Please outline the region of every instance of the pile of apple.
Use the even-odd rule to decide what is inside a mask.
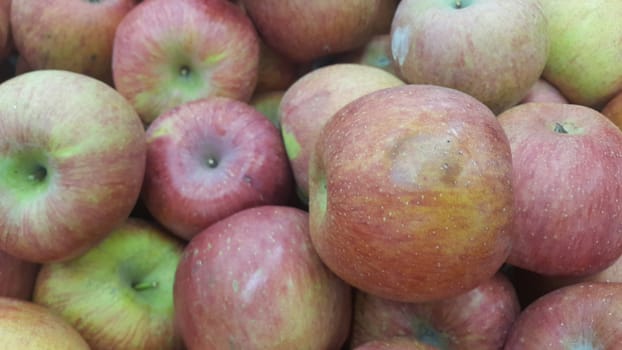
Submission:
[[[622,349],[622,2],[610,0],[141,0],[0,0],[0,347],[11,349],[180,349],[441,350]]]

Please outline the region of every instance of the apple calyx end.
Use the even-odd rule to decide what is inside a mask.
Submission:
[[[568,134],[568,132],[566,129],[561,123],[557,122],[556,122],[554,126],[554,127],[553,131],[557,133],[566,134]]]

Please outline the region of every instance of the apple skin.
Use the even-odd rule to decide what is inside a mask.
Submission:
[[[11,29],[10,16],[11,0],[0,0],[0,59],[5,59],[10,55],[13,50],[13,39]]]
[[[57,349],[90,350],[88,345],[78,332],[60,317],[52,313],[49,309],[31,302],[12,298],[0,297],[0,339],[2,339],[2,346],[6,349]]]
[[[622,46],[610,44],[622,41],[622,23],[618,20],[622,15],[622,2],[614,1],[584,1],[546,0],[541,2],[544,13],[547,17],[548,29],[547,35],[550,39],[550,50],[547,62],[542,76],[558,88],[570,103],[588,106],[599,109],[618,93],[622,90],[622,66],[619,62],[622,51]]]
[[[385,340],[395,337],[409,337],[442,349],[463,349],[494,350],[501,349],[512,326],[520,311],[520,306],[516,292],[510,280],[499,272],[496,275],[469,291],[455,297],[427,303],[406,303],[393,301],[381,298],[359,291],[354,295],[354,311],[351,341],[351,349],[373,340]]]
[[[174,288],[175,312],[177,323],[187,347],[191,349],[299,349],[339,349],[345,342],[350,328],[352,288],[335,276],[322,262],[313,249],[309,237],[307,212],[295,208],[279,206],[261,206],[240,211],[214,224],[193,238],[186,247],[178,268]]]
[[[307,63],[320,58],[348,51],[364,45],[371,36],[388,30],[398,1],[394,0],[344,0],[340,1],[322,0],[309,1],[301,0],[290,0],[285,2],[280,0],[244,0],[241,1],[249,16],[255,24],[259,33],[268,45],[295,62],[302,63]]]
[[[162,0],[142,1],[122,20],[117,29],[113,49],[112,66],[114,81],[117,90],[131,102],[145,123],[149,123],[165,111],[182,103],[210,96],[222,96],[245,101],[250,99],[257,83],[260,52],[259,39],[251,21],[239,6],[224,0],[180,0],[176,1]]]
[[[277,128],[262,114],[246,103],[223,97],[210,97],[180,105],[158,117],[147,129],[147,162],[142,197],[147,208],[154,218],[173,233],[188,240],[213,223],[242,209],[267,204],[283,204],[288,202],[293,192],[293,179],[282,140]]]
[[[516,216],[514,226],[514,241],[507,263],[545,275],[582,275],[594,273],[612,264],[622,253],[622,205],[620,201],[622,189],[622,132],[614,124],[598,111],[581,105],[533,102],[516,106],[499,115],[498,119],[509,139],[512,151]],[[557,130],[559,123],[565,130]]]
[[[32,296],[35,280],[40,267],[39,264],[29,262],[19,259],[8,254],[6,252],[0,251],[0,297],[7,297],[25,300],[30,300]]]
[[[0,85],[0,209],[0,249],[23,260],[41,263],[69,259],[81,254],[101,240],[115,227],[128,217],[139,196],[145,169],[146,145],[144,126],[130,104],[112,88],[100,81],[82,74],[57,70],[37,70],[14,77]]]
[[[400,76],[409,83],[438,85],[460,90],[474,97],[485,104],[496,114],[519,102],[539,78],[544,68],[548,53],[548,38],[546,34],[546,18],[543,14],[538,0],[519,0],[515,1],[483,0],[464,1],[463,8],[456,8],[455,2],[444,0],[402,0],[396,10],[391,29],[391,51]]]
[[[113,43],[117,25],[136,4],[138,0],[102,0],[98,1],[48,0],[46,1],[13,1],[10,14],[12,34],[17,51],[24,56],[32,69],[50,69],[67,70],[91,76],[109,84],[113,82],[111,64]]]
[[[422,343],[412,338],[406,337],[394,337],[394,338],[383,340],[373,340],[360,345],[354,348],[354,350],[438,350],[439,348],[433,346],[428,344]]]
[[[352,101],[333,116],[320,132],[310,164],[310,197],[309,206],[311,239],[320,257],[337,275],[358,289],[388,299],[409,302],[425,302],[455,296],[475,287],[495,274],[508,256],[512,237],[513,200],[510,146],[501,126],[488,108],[472,97],[456,90],[430,85],[407,85],[376,91]]]
[[[364,46],[358,49],[348,52],[343,55],[339,56],[339,62],[344,63],[355,63],[367,65],[382,69],[394,75],[399,76],[399,73],[396,68],[393,59],[391,49],[391,35],[387,33],[385,34],[377,34],[370,38]]]
[[[288,88],[281,100],[278,113],[281,126],[281,132],[299,193],[302,200],[307,203],[308,197],[308,166],[313,147],[322,128],[329,119],[341,108],[355,99],[371,92],[386,88],[404,85],[404,82],[395,76],[381,69],[361,64],[347,63],[329,65],[315,69],[304,75]]]
[[[618,128],[622,128],[622,91],[621,91],[612,98],[612,99],[608,101],[602,109],[601,112],[603,114],[611,120]]]
[[[254,95],[264,93],[275,91],[285,90],[299,78],[303,70],[303,67],[282,54],[278,52],[271,47],[265,44],[264,40],[260,40],[260,51],[257,82],[254,91]]]
[[[557,88],[543,79],[539,79],[531,88],[527,94],[519,103],[538,102],[568,103],[567,99],[565,98]]]
[[[259,111],[267,118],[280,130],[280,123],[279,108],[283,97],[285,93],[285,90],[276,90],[274,91],[260,92],[254,95],[249,102],[249,104]]]
[[[78,258],[64,262],[43,265],[36,281],[33,301],[48,308],[74,326],[93,349],[182,349],[182,341],[173,324],[173,285],[177,266],[182,254],[183,244],[163,229],[148,221],[131,218],[109,234],[107,238]]]
[[[585,282],[562,288],[546,294],[532,303],[523,310],[514,324],[507,340],[504,350],[536,350],[545,349],[556,350],[579,349],[619,349],[622,344],[622,333],[619,328],[622,321],[622,284],[616,283],[589,283]]]

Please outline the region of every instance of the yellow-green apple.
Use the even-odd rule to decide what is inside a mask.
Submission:
[[[350,330],[352,288],[336,276],[325,266],[314,250],[309,238],[308,212],[295,208],[282,206],[262,206],[242,210],[212,225],[191,240],[184,250],[177,272],[174,287],[175,318],[188,349],[270,349],[274,350],[307,349],[338,349],[344,344]]]
[[[392,337],[394,338],[383,340],[373,340],[360,345],[354,348],[354,350],[440,350],[436,347],[425,343],[420,342],[415,339],[408,337]]]
[[[486,105],[496,114],[519,102],[542,74],[548,55],[548,38],[546,28],[546,20],[538,0],[519,0],[513,1],[497,0],[402,0],[396,10],[391,29],[391,50],[399,75],[409,83],[438,85],[453,88],[471,95]]]
[[[511,242],[513,213],[512,166],[509,142],[491,110],[474,98],[457,90],[431,85],[406,85],[372,92],[349,103],[331,118],[320,133],[310,162],[309,191],[310,234],[314,247],[327,266],[348,283],[365,292],[389,299],[408,302],[426,302],[458,295],[475,287],[494,275],[508,256]]]
[[[388,34],[378,34],[371,37],[363,47],[346,53],[339,57],[339,62],[350,63],[357,63],[371,66],[383,69],[396,76],[400,73],[398,73],[393,61],[391,49],[391,36]]]
[[[39,269],[39,264],[34,263],[22,260],[5,253],[7,252],[0,251],[0,297],[8,297],[27,300],[31,299],[35,280]]]
[[[4,297],[0,297],[0,339],[2,339],[2,346],[6,349],[39,350],[59,350],[63,349],[80,350],[91,350],[86,342],[76,330],[64,320],[43,306],[28,301]]]
[[[280,104],[283,97],[285,93],[285,90],[277,90],[273,91],[260,92],[254,95],[248,103],[260,112],[267,118],[280,130],[279,110]]]
[[[11,12],[11,28],[15,46],[20,55],[24,56],[32,69],[52,69],[67,70],[91,76],[112,85],[111,58],[115,33],[118,24],[135,5],[138,0],[48,0],[46,1],[12,1]]]
[[[504,274],[498,273],[495,276],[481,283],[477,287],[455,297],[426,303],[405,303],[385,299],[360,291],[356,291],[353,307],[354,311],[350,346],[353,348],[373,340],[386,340],[396,337],[409,337],[442,349],[463,349],[496,350],[501,349],[512,326],[520,311],[520,306],[516,292],[510,280]]]
[[[306,203],[308,196],[308,165],[311,153],[319,133],[326,122],[342,107],[359,97],[371,92],[390,87],[405,85],[403,81],[382,69],[361,64],[347,63],[329,65],[315,69],[304,75],[288,88],[281,100],[278,113],[281,126],[281,131],[287,153],[301,199]]]
[[[527,306],[518,317],[511,330],[503,350],[539,350],[543,349],[552,350],[619,349],[622,344],[622,335],[620,331],[622,320],[622,284],[616,283],[591,283],[587,282],[565,287],[546,294]]]
[[[147,208],[156,220],[176,235],[188,240],[213,223],[242,209],[265,204],[285,204],[293,195],[293,178],[283,143],[278,130],[266,117],[247,103],[224,97],[209,97],[180,105],[159,116],[147,129],[147,160],[142,197]]]
[[[397,4],[397,0],[344,0],[340,1],[322,0],[309,1],[303,0],[243,0],[242,2],[249,16],[253,21],[266,44],[295,62],[306,63],[323,57],[348,51],[364,45],[371,36],[388,31]]]
[[[519,103],[538,102],[549,102],[564,103],[568,103],[567,99],[565,98],[557,88],[545,80],[541,78],[536,81],[527,94]]]
[[[141,2],[122,20],[117,29],[113,49],[112,66],[114,81],[117,90],[130,101],[145,123],[149,123],[165,111],[182,103],[210,96],[221,96],[247,101],[251,98],[257,81],[260,52],[259,39],[252,23],[239,6],[225,0],[152,0]]]
[[[99,244],[77,258],[64,262],[44,264],[36,279],[33,301],[48,308],[72,325],[90,345],[92,349],[181,349],[182,342],[173,322],[173,287],[175,272],[183,250],[182,242],[152,222],[130,218],[116,228]]]
[[[113,88],[98,80],[82,74],[59,70],[36,70],[15,77],[0,84],[0,198],[0,250],[27,261],[44,262],[64,260],[79,255],[102,239],[116,226],[128,217],[138,198],[144,174],[146,155],[145,131],[140,119],[130,104]]]
[[[622,205],[620,199],[622,189],[622,131],[598,111],[581,105],[533,102],[514,106],[497,117],[508,137],[512,150],[514,193],[516,215],[514,225],[514,240],[507,262],[515,266],[546,275],[582,275],[594,273],[612,264],[622,253]]]
[[[622,46],[613,44],[622,41],[622,22],[618,21],[622,14],[622,2],[605,0],[584,1],[580,0],[540,0],[548,25],[548,36],[550,40],[550,50],[545,68],[542,76],[553,84],[571,103],[600,108],[618,92],[622,89],[622,65],[619,58],[622,54]]]

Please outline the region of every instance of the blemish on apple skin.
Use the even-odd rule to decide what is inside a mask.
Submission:
[[[391,49],[393,58],[401,67],[404,63],[407,55],[408,55],[410,47],[410,35],[411,30],[407,27],[397,27],[391,35]]]

